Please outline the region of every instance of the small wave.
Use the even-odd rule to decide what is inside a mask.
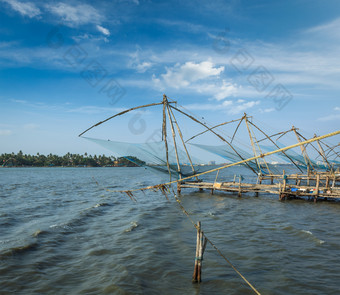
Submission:
[[[35,232],[34,233],[32,236],[35,237],[37,237],[47,233],[47,231],[45,231],[38,229],[40,230],[38,230]]]
[[[97,204],[92,208],[104,207],[109,206],[112,206],[108,203],[99,203]]]
[[[11,256],[16,255],[23,254],[27,252],[35,250],[37,248],[38,244],[37,242],[35,242],[22,246],[15,247],[11,248],[0,254],[0,259],[2,258]]]
[[[306,234],[311,237],[312,240],[317,243],[320,244],[320,245],[325,243],[325,241],[321,240],[314,236],[312,232],[308,230],[301,230],[302,233]]]
[[[132,231],[140,225],[136,222],[134,220],[132,223],[131,221],[131,225],[130,228],[126,229],[125,232],[131,232]]]
[[[117,188],[119,186],[117,185],[109,185],[111,186],[107,186],[107,188]]]
[[[49,226],[49,228],[58,228],[69,229],[70,227],[68,223],[62,223],[58,224],[54,224]]]

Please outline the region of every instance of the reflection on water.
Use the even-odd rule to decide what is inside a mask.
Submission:
[[[155,184],[168,179],[139,168],[13,168],[0,170],[0,278],[1,294],[230,294],[254,294],[208,244],[203,265],[203,283],[194,286],[191,281],[194,263],[196,240],[195,229],[173,199],[167,200],[158,191],[137,195],[137,202],[132,202],[127,195],[107,192],[104,188],[121,189]],[[339,203],[315,203],[296,200],[280,203],[275,196],[261,195],[257,198],[250,194],[238,198],[234,195],[183,190],[181,198],[183,205],[195,221],[200,220],[206,234],[262,294],[337,294],[340,287],[340,265],[337,260],[340,255],[340,232]],[[241,168],[237,167],[219,174],[220,179],[227,175],[239,174]]]

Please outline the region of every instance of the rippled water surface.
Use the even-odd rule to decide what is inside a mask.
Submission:
[[[0,294],[254,294],[209,244],[204,256],[202,277],[203,281],[199,286],[191,283],[195,255],[196,235],[194,227],[182,212],[174,198],[169,195],[169,202],[160,192],[148,192],[136,195],[137,202],[132,202],[127,195],[106,191],[151,185],[168,180],[166,176],[159,176],[142,168],[2,168],[0,173]],[[183,190],[180,199],[194,221],[200,220],[205,233],[246,278],[263,294],[339,294],[340,286],[340,203],[315,203],[298,200],[279,202],[277,196],[262,195],[255,197],[251,194],[238,197],[230,194],[202,192]],[[234,169],[223,173],[241,173]]]

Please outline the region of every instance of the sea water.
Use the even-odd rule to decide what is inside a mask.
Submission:
[[[143,168],[2,168],[0,172],[0,294],[255,294],[209,243],[203,257],[202,284],[193,284],[191,280],[194,266],[196,239],[196,230],[170,193],[167,198],[159,192],[150,191],[135,194],[136,202],[132,201],[128,195],[111,191],[148,186],[167,181],[168,175],[159,175]],[[280,202],[277,196],[261,194],[257,197],[253,194],[245,194],[240,198],[233,194],[214,192],[183,189],[180,197],[181,203],[194,221],[201,221],[205,234],[261,294],[339,294],[340,286],[340,202],[322,202],[316,203],[299,200]],[[220,179],[250,172],[237,167],[218,174]],[[207,180],[214,180],[216,174],[208,176]]]

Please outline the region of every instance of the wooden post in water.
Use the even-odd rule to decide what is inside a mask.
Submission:
[[[197,233],[196,250],[195,263],[193,276],[192,281],[194,283],[199,283],[201,282],[201,278],[202,266],[203,256],[207,242],[207,240],[204,236],[203,230],[202,232],[201,229],[201,223],[199,220],[197,223]]]
[[[177,182],[177,193],[178,195],[181,194],[181,182]]]
[[[317,174],[316,179],[316,186],[314,194],[314,202],[316,202],[319,194],[319,190],[320,178],[320,174]]]
[[[242,196],[241,185],[241,174],[239,177],[239,184],[238,193],[238,197],[241,197]]]
[[[285,193],[286,189],[286,179],[285,170],[283,170],[283,190]]]

